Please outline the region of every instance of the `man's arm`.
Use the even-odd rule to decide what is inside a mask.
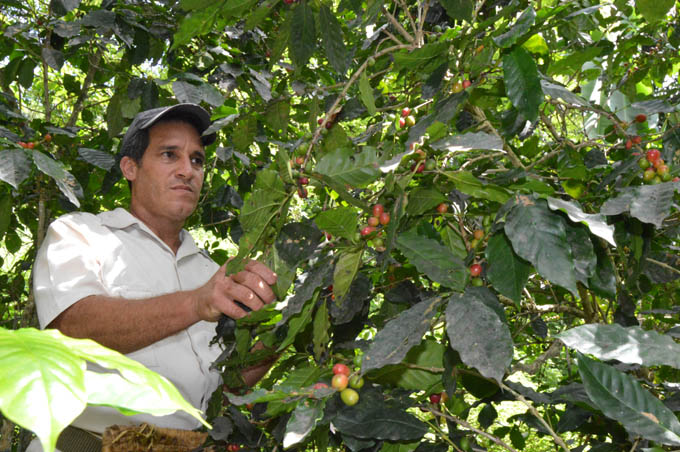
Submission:
[[[51,322],[47,327],[59,329],[63,334],[77,338],[90,338],[108,347],[123,353],[133,352],[178,332],[201,320],[216,321],[223,313],[233,318],[240,318],[248,314],[236,301],[253,310],[258,310],[276,298],[269,285],[276,283],[276,275],[263,264],[251,260],[244,270],[235,275],[225,275],[225,265],[220,268],[206,284],[194,290],[178,292],[145,299],[135,300],[96,295],[83,298],[64,311]]]

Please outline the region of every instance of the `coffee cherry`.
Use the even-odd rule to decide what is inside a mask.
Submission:
[[[379,216],[379,220],[380,224],[385,225],[387,225],[390,221],[390,217],[389,213],[385,212],[384,212]]]
[[[379,222],[379,218],[375,217],[370,217],[367,222],[369,226],[376,227],[380,224]]]
[[[469,268],[470,275],[474,278],[474,277],[478,277],[481,274],[482,270],[482,266],[479,264],[472,264]]]
[[[353,389],[348,388],[343,390],[342,391],[340,395],[340,396],[342,400],[346,405],[351,406],[355,405],[359,400],[359,394]]]
[[[361,236],[365,236],[364,237],[369,235],[375,231],[375,227],[371,226],[364,226],[366,227],[362,228],[360,232]]]
[[[381,204],[375,204],[372,208],[372,213],[374,217],[378,217],[382,214],[384,210],[384,206]]]
[[[407,107],[406,107],[402,109],[401,114],[402,117],[408,117],[410,115],[411,111],[411,109]]]
[[[437,393],[433,393],[435,394],[431,394],[429,397],[430,402],[434,404],[439,404],[441,400],[441,394]]]
[[[473,235],[474,239],[479,240],[481,240],[484,236],[484,231],[480,229],[476,229],[473,233]]]
[[[358,375],[353,375],[349,380],[349,386],[352,388],[359,389],[364,386],[364,379]]]
[[[651,149],[647,151],[646,156],[647,160],[651,163],[653,164],[654,162],[660,158],[660,151],[657,149]]]
[[[436,208],[437,211],[442,214],[446,212],[447,212],[448,207],[446,203],[440,203]]]
[[[645,122],[647,118],[645,114],[639,114],[635,116],[635,122],[639,122],[640,123]]]
[[[342,363],[336,363],[333,367],[333,372],[335,375],[339,374],[343,374],[347,376],[349,376],[351,372],[348,366]]]
[[[343,374],[335,374],[331,381],[331,386],[336,389],[340,391],[344,390],[348,386],[348,382],[349,380],[347,375]]]

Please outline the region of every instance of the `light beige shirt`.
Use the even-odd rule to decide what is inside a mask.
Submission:
[[[176,254],[143,223],[124,209],[97,214],[75,213],[62,216],[50,225],[45,240],[38,253],[34,269],[34,284],[36,305],[41,328],[45,327],[62,312],[80,299],[92,295],[101,295],[131,299],[143,299],[177,291],[192,290],[206,283],[220,267],[198,248],[188,232],[182,229],[180,247]],[[178,333],[127,355],[169,379],[193,406],[205,412],[210,396],[220,382],[220,374],[209,367],[221,352],[218,346],[209,344],[215,333],[215,323],[202,321]],[[100,433],[108,426],[115,424],[134,424],[149,422],[161,427],[185,429],[193,429],[199,426],[198,421],[183,412],[161,417],[146,415],[125,416],[115,409],[101,406],[90,406],[73,422],[74,426]]]

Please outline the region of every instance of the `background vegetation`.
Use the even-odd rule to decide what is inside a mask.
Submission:
[[[261,256],[278,272],[280,304],[237,323],[222,321],[216,333],[226,350],[219,365],[232,394],[217,394],[207,418],[214,425],[209,442],[252,450],[446,451],[451,450],[669,450],[680,445],[678,349],[678,212],[680,21],[674,0],[605,1],[409,0],[182,0],[178,2],[5,0],[0,6],[2,38],[0,42],[0,257],[0,320],[4,329],[37,325],[30,285],[31,263],[51,220],[74,209],[97,212],[126,204],[129,194],[114,161],[123,131],[139,110],[180,102],[198,102],[212,111],[219,142],[209,148],[203,197],[188,225],[220,264],[240,245],[232,270],[247,256]],[[345,405],[335,389],[314,384],[329,381],[338,362],[365,379],[355,406]],[[251,392],[239,389],[238,369],[274,351],[283,355],[268,377]],[[4,420],[0,450],[22,448],[30,434]],[[521,403],[517,415],[497,416],[507,400]],[[259,354],[246,353],[257,338],[270,346]]]

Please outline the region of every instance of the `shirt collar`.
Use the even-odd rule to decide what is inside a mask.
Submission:
[[[111,228],[122,229],[135,225],[153,237],[158,242],[169,250],[169,248],[148,226],[124,208],[120,207],[113,210],[100,213],[99,216],[103,225]],[[181,243],[176,255],[177,260],[190,255],[200,252],[191,235],[183,228],[180,232],[180,239]]]

